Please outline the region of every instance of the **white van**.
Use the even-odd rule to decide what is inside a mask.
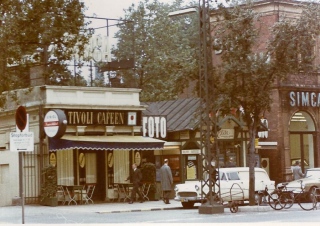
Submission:
[[[220,185],[220,192],[218,186],[215,186],[215,191],[218,197],[222,203],[227,202],[238,200],[239,201],[247,201],[249,198],[249,167],[235,167],[231,168],[219,168],[219,179],[216,183]],[[190,208],[194,206],[194,203],[198,203],[206,201],[206,197],[201,196],[201,181],[190,181],[183,184],[177,184],[175,188],[175,196],[174,200],[180,201],[184,208]],[[260,168],[255,168],[255,188],[256,194],[265,189],[266,185],[270,193],[275,189],[275,182],[271,181],[267,173],[264,169]],[[207,185],[204,189],[208,190]],[[257,198],[259,197],[257,194]]]

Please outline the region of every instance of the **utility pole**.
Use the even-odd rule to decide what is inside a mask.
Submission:
[[[218,149],[217,140],[217,133],[216,106],[214,106],[215,94],[214,96],[213,75],[212,52],[213,51],[212,44],[210,20],[210,9],[209,4],[210,0],[199,0],[199,45],[200,49],[199,64],[200,97],[202,101],[202,107],[200,115],[200,126],[201,148],[201,152],[203,168],[203,181],[201,185],[202,193],[207,198],[207,202],[202,204],[199,208],[199,213],[202,214],[224,213],[224,208],[222,204],[215,201],[214,196],[219,196],[216,192],[216,187],[219,191],[219,184],[216,183],[217,179],[216,174],[216,167],[215,163],[219,161],[217,154]]]

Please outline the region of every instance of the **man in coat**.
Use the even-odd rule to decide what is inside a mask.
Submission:
[[[304,177],[304,173],[303,175],[300,165],[300,163],[301,162],[297,161],[295,162],[295,166],[292,167],[293,176],[293,180],[297,180],[302,178]]]
[[[164,163],[160,170],[161,181],[161,185],[163,193],[163,200],[165,203],[166,204],[170,204],[169,199],[170,194],[172,189],[173,179],[171,169],[168,165],[168,159],[166,159],[165,158]]]
[[[133,188],[131,194],[131,199],[129,203],[130,204],[132,204],[136,197],[136,193],[138,193],[140,199],[140,203],[143,203],[144,201],[144,199],[139,187],[143,183],[141,182],[142,178],[142,174],[140,170],[141,169],[138,169],[136,164],[134,163],[132,166],[133,171],[131,175],[131,176],[128,177],[127,180],[131,179],[133,184]]]

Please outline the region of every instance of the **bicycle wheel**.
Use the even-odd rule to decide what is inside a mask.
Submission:
[[[272,192],[272,193],[268,195],[268,202],[269,206],[275,210],[280,210],[284,208],[284,206],[280,204],[279,199],[279,194],[275,191]]]
[[[294,193],[291,191],[285,191],[281,193],[280,192],[279,199],[280,205],[281,205],[286,209],[288,209],[292,207],[294,203]]]
[[[299,205],[302,209],[307,211],[312,210],[316,207],[316,202],[317,204],[316,198],[314,192],[315,191],[310,191],[312,192],[307,192],[301,193],[299,194],[298,203]]]

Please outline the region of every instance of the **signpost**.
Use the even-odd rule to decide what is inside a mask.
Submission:
[[[15,118],[17,128],[21,131],[19,131],[10,133],[10,151],[17,152],[19,152],[19,179],[20,191],[22,210],[22,224],[24,224],[24,196],[23,175],[23,155],[25,151],[31,152],[34,151],[34,136],[33,132],[28,132],[29,128],[25,128],[28,122],[28,116],[25,107],[21,106],[20,105],[16,111]],[[27,132],[23,131],[26,129],[28,131]]]

